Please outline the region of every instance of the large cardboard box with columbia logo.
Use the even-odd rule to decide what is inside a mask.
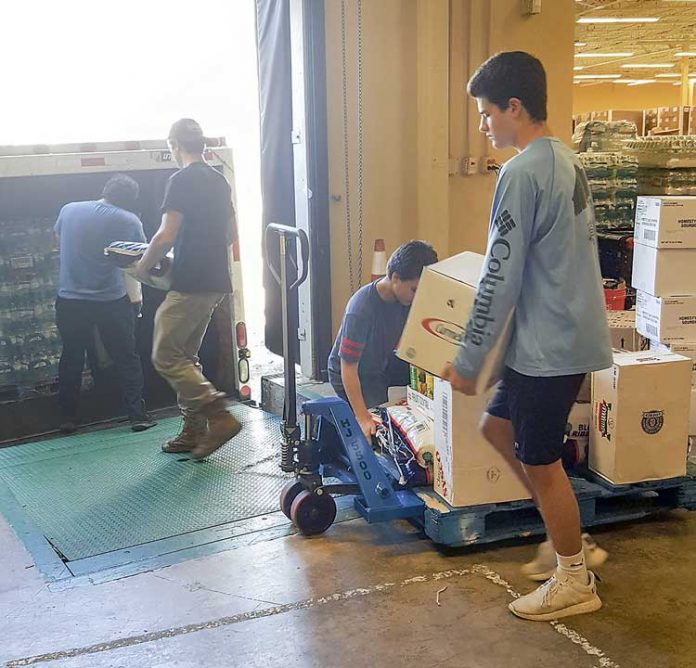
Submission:
[[[677,354],[650,352],[615,352],[613,367],[594,373],[592,379],[593,411],[590,435],[589,468],[615,485],[670,478],[685,475],[688,443],[691,371],[692,361]]]
[[[470,345],[481,345],[490,335],[491,320],[490,311],[497,287],[503,280],[500,272],[510,253],[508,242],[501,238],[493,251],[492,256],[483,276],[484,287],[482,299],[477,302],[476,296],[485,256],[471,252],[464,252],[425,268],[397,351],[398,356],[408,362],[435,375],[439,375],[448,362],[452,362],[465,335],[465,327],[473,309],[475,317],[469,336]],[[509,338],[512,312],[507,317],[501,334],[487,356],[477,381],[477,395],[485,392],[487,388],[499,379]]]
[[[434,443],[435,447],[434,470],[434,491],[453,506],[464,506],[497,503],[529,498],[529,494],[508,463],[482,436],[478,427],[481,417],[494,390],[472,397],[452,391],[451,383],[435,377],[433,408],[435,417]]]

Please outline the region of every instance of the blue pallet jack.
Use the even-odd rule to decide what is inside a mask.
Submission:
[[[296,374],[297,329],[292,304],[298,288],[307,278],[309,263],[309,242],[304,230],[271,223],[265,231],[265,254],[271,274],[280,285],[282,306],[284,373],[284,406],[281,427],[281,470],[295,475],[281,491],[280,508],[302,534],[309,536],[324,533],[335,520],[337,508],[333,495],[353,495],[355,510],[370,523],[400,519],[422,520],[425,505],[415,493],[401,486],[386,459],[377,455],[363,434],[351,408],[343,399],[336,397],[307,401],[301,406],[304,417],[304,435],[297,420]],[[272,235],[277,235],[279,246],[279,266],[274,268],[269,251]],[[300,275],[295,279],[298,268],[294,258],[298,240],[301,263]]]

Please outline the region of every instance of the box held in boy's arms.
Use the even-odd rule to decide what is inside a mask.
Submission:
[[[506,256],[505,248],[501,248],[497,257],[491,257],[482,279],[485,283],[480,299],[476,299],[479,282],[482,272],[484,256],[471,252],[465,252],[429,266],[424,269],[397,352],[400,358],[438,376],[447,364],[454,360],[461,344],[466,340],[467,345],[483,345],[490,336],[490,329],[492,324],[491,309],[497,287],[503,278],[499,273]],[[500,378],[511,330],[512,310],[507,316],[501,332],[486,357],[476,382],[476,394],[481,394]],[[464,331],[473,310],[474,317],[469,333]]]

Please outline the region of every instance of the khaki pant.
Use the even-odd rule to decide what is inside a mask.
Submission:
[[[177,394],[177,403],[183,412],[198,412],[205,405],[224,396],[202,374],[198,353],[214,311],[225,295],[220,293],[182,293],[170,291],[156,313],[154,329],[152,361],[156,370],[170,385]]]

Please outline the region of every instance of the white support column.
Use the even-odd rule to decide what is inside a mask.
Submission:
[[[307,127],[305,105],[306,94],[305,69],[304,16],[304,0],[290,0],[291,53],[293,130],[292,136],[294,163],[295,195],[295,221],[296,227],[305,231],[309,238],[309,201],[312,196],[311,186],[308,182],[308,160]],[[298,334],[300,342],[300,364],[303,375],[309,378],[315,377],[317,366],[312,354],[313,349],[312,340],[313,335],[311,301],[311,288],[312,276],[310,271],[306,281],[298,288],[299,315],[298,322]]]
[[[682,109],[680,109],[680,120],[679,125],[680,129],[680,133],[685,134],[688,132],[688,128],[682,127],[684,122],[683,113],[683,108],[691,105],[691,86],[689,78],[689,57],[682,57],[680,61],[681,72],[681,88],[680,86],[681,98],[680,105]]]

